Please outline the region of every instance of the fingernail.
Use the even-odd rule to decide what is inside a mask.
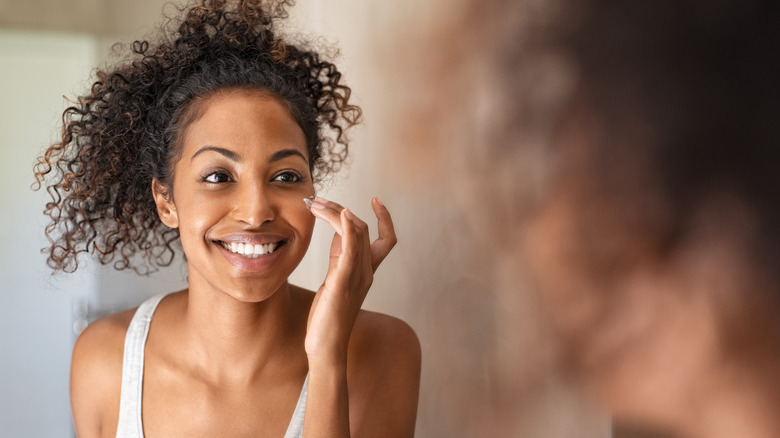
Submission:
[[[355,217],[349,209],[344,209],[345,214],[350,220],[354,220],[355,218]]]
[[[385,205],[381,199],[377,196],[375,196],[374,199],[376,199],[376,200],[380,205],[385,206]]]
[[[307,210],[311,210],[313,204],[313,200],[310,198],[304,198],[303,201],[305,203]]]
[[[322,198],[318,197],[314,197],[313,200],[312,207],[314,208],[321,209],[325,209],[325,200]]]

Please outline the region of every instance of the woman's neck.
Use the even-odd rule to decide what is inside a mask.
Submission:
[[[298,356],[303,357],[303,340],[305,336],[306,318],[292,289],[286,282],[268,298],[259,302],[243,302],[223,292],[201,284],[191,282],[182,304],[181,337],[182,345],[204,379],[216,382],[236,381],[243,382],[257,378],[268,367],[282,366]]]

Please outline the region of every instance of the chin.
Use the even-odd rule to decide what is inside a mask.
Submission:
[[[246,303],[258,303],[266,301],[275,296],[277,293],[286,291],[289,285],[286,279],[282,281],[259,281],[256,279],[246,278],[233,282],[229,288],[223,289],[226,294],[238,301]]]

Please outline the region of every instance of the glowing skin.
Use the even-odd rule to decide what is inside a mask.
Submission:
[[[231,90],[211,96],[203,103],[201,115],[189,125],[183,136],[181,157],[174,168],[173,198],[166,197],[164,190],[156,185],[155,194],[161,218],[166,225],[179,229],[189,268],[190,289],[209,287],[243,301],[254,302],[263,301],[287,284],[287,278],[303,257],[309,244],[315,219],[301,203],[301,199],[312,196],[314,192],[304,134],[281,101],[259,91]]]

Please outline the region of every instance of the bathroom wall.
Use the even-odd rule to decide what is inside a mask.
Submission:
[[[0,29],[0,192],[0,332],[0,433],[4,436],[69,436],[71,425],[68,396],[68,372],[70,352],[74,338],[74,326],[82,309],[78,307],[96,292],[96,279],[91,268],[72,276],[51,277],[39,250],[46,243],[42,233],[45,192],[31,192],[33,164],[37,155],[56,133],[53,123],[64,107],[63,94],[69,94],[89,70],[95,59],[96,47],[94,39],[85,35]]]

